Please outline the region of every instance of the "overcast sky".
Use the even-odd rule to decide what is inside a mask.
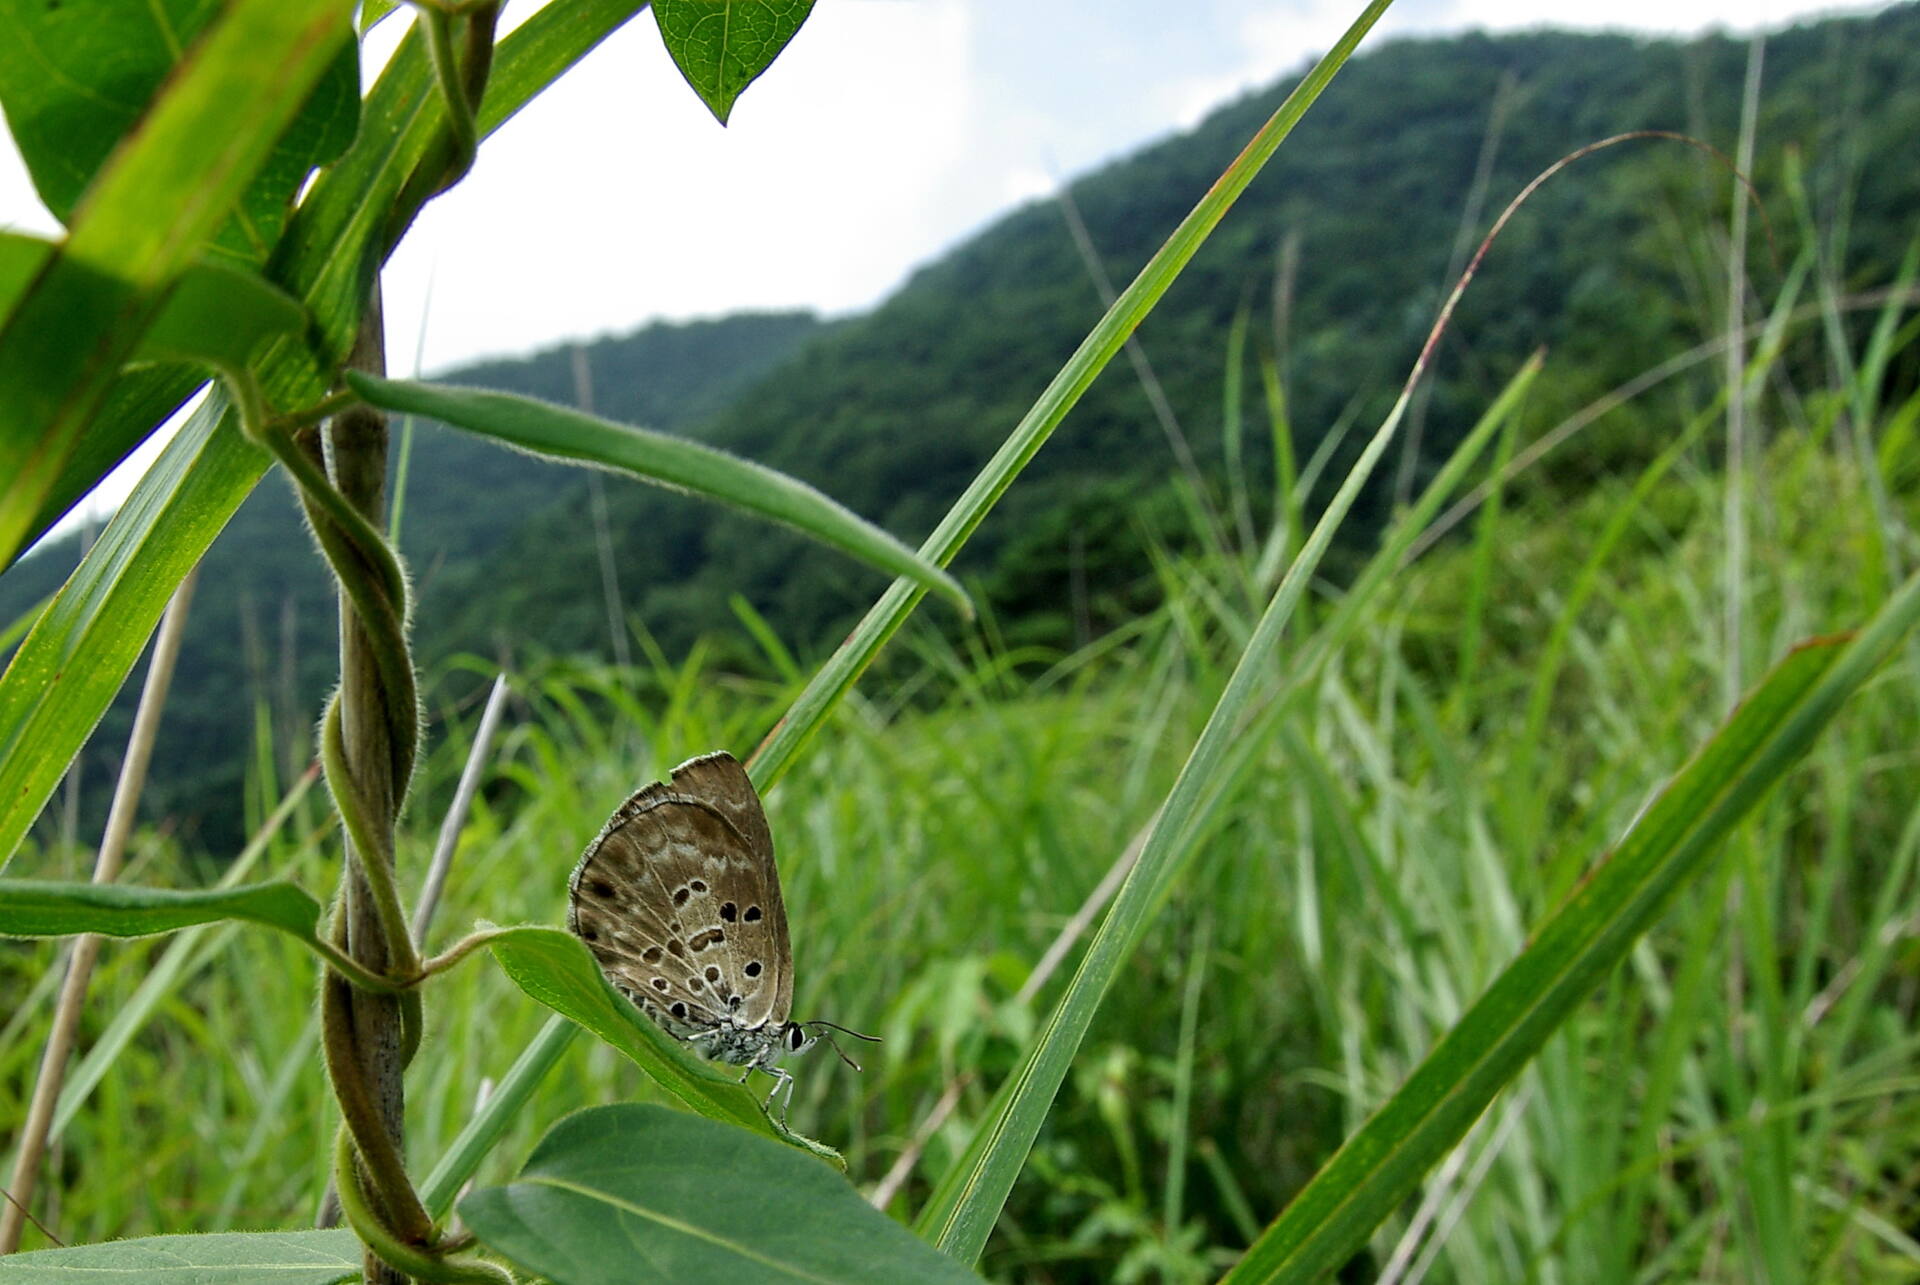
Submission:
[[[823,0],[772,70],[746,91],[723,129],[678,78],[649,16],[642,13],[486,143],[467,181],[429,206],[390,265],[386,279],[390,369],[438,371],[486,355],[514,354],[572,339],[628,330],[657,318],[683,319],[751,309],[807,307],[834,314],[871,306],[916,268],[1022,199],[1198,118],[1239,91],[1270,83],[1329,45],[1361,6],[1358,0]],[[1395,34],[1554,25],[1672,32],[1769,27],[1835,6],[1785,0],[1399,0],[1361,50]],[[0,136],[0,227],[52,231],[8,139]],[[537,6],[509,3],[509,22]]]

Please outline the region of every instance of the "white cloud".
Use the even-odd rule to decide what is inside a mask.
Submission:
[[[970,90],[965,11],[960,5],[843,4],[821,6],[785,54],[737,103],[729,127],[721,128],[678,77],[646,16],[629,25],[489,142],[469,180],[426,211],[388,270],[389,324],[395,354],[413,352],[410,336],[433,279],[425,363],[433,368],[480,353],[517,351],[564,336],[627,328],[650,316],[686,317],[757,307],[853,308],[884,294],[921,249],[925,226],[939,216],[926,202],[967,140]]]

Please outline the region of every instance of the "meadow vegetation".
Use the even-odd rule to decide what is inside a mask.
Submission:
[[[1725,693],[1805,638],[1860,622],[1876,605],[1875,549],[1909,547],[1920,401],[1897,402],[1879,418],[1874,464],[1900,502],[1881,529],[1844,422],[1849,389],[1794,391],[1761,379],[1773,440],[1741,484],[1750,533],[1737,656],[1724,634],[1726,480],[1697,432],[1656,476],[1616,479],[1555,512],[1530,505],[1523,480],[1367,600],[1337,663],[1290,702],[1204,836],[1188,875],[1113,992],[1011,1201],[984,1266],[1013,1279],[1210,1280],[1406,1073],[1726,713]],[[1909,649],[1872,685],[1483,1121],[1425,1192],[1373,1240],[1370,1267],[1443,1280],[1900,1279],[1919,1271],[1911,1177],[1920,1159],[1914,1079],[1915,860],[1920,831],[1920,669]],[[799,1015],[825,1015],[884,1035],[858,1076],[825,1056],[800,1064],[795,1126],[844,1146],[854,1175],[873,1184],[909,1145],[926,1148],[895,1201],[909,1211],[956,1154],[988,1093],[1032,1033],[1045,997],[1017,999],[1036,962],[1150,817],[1221,687],[1257,612],[1254,555],[1235,549],[1157,560],[1158,607],[1076,652],[1000,646],[992,620],[962,646],[928,628],[834,720],[769,801],[795,927]],[[309,1162],[332,1126],[316,1058],[309,957],[276,935],[217,927],[196,940],[117,945],[97,980],[88,1044],[121,1012],[146,1015],[66,1129],[48,1221],[73,1241],[170,1228],[281,1226],[313,1210],[326,1176]],[[558,921],[571,858],[632,784],[708,747],[752,748],[786,707],[800,676],[777,650],[763,679],[716,668],[699,651],[626,670],[559,658],[512,679],[516,697],[464,836],[441,923]],[[470,967],[447,977],[411,1087],[414,1156],[430,1165],[546,1017],[495,972]],[[605,1046],[577,1041],[489,1164],[503,1178],[550,1119],[590,1103],[648,1096],[650,1083]],[[39,1051],[55,952],[43,944],[4,954],[17,1006],[0,1041],[0,1083],[19,1093]],[[319,884],[330,861],[320,801],[309,793],[267,845],[262,865]],[[220,871],[150,829],[128,878],[184,884]],[[464,754],[474,708],[445,708],[423,798],[443,799]],[[85,855],[48,843],[18,860],[23,876],[71,874]],[[402,869],[423,868],[437,808],[421,806],[404,835]],[[284,794],[264,712],[254,811]],[[1339,598],[1329,585],[1273,664],[1282,673]],[[959,1107],[930,1137],[920,1127],[955,1083]]]

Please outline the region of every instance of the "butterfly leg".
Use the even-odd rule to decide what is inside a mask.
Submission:
[[[781,1097],[780,1125],[785,1128],[795,1082],[793,1075],[777,1065],[759,1068],[775,1078],[775,1082],[764,1103],[764,1107],[770,1110],[776,1097]]]

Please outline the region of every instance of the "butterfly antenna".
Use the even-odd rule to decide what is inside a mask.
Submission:
[[[822,1027],[870,1042],[881,1042],[880,1037],[864,1034],[829,1021],[816,1019],[802,1024],[808,1027]],[[830,1034],[816,1037],[824,1038],[844,1062],[856,1071],[863,1071],[861,1065],[847,1055]]]

